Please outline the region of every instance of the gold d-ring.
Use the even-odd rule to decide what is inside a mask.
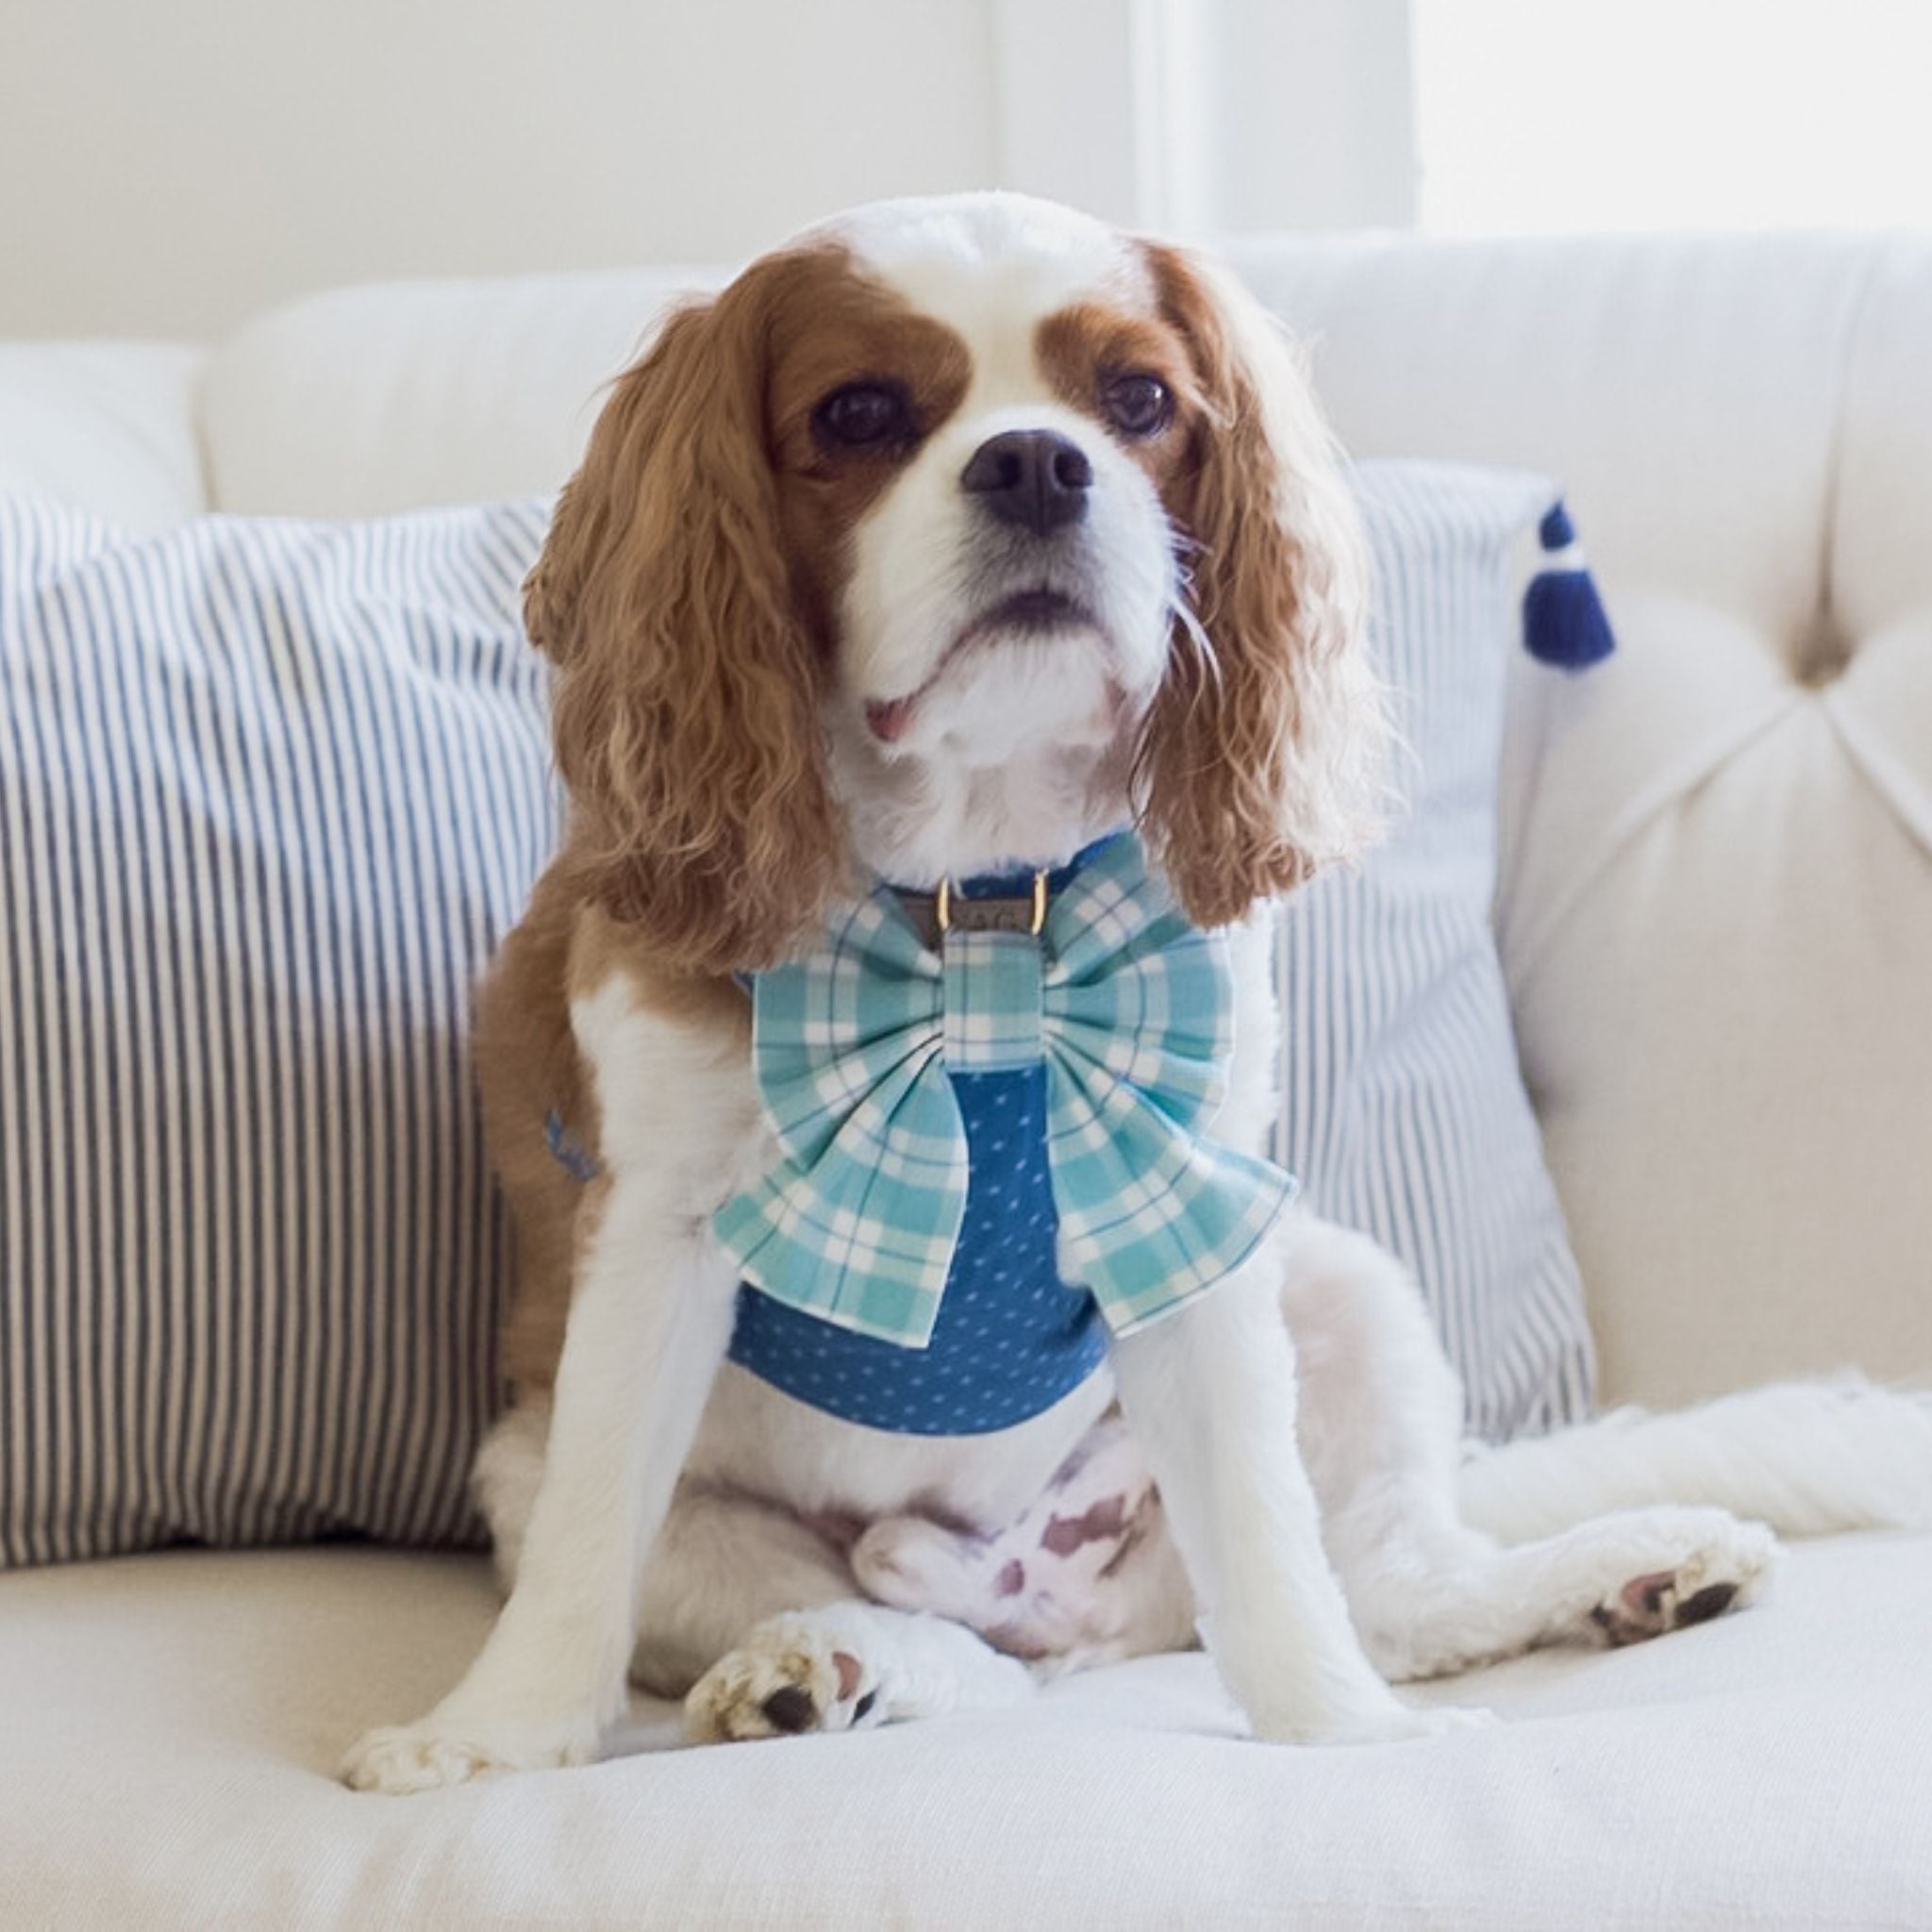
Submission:
[[[1047,873],[1042,870],[1034,874],[1030,922],[1027,929],[1030,935],[1037,936],[1042,931],[1047,905]],[[937,929],[942,934],[951,928],[951,883],[949,877],[942,877],[938,886],[934,901],[934,914]]]

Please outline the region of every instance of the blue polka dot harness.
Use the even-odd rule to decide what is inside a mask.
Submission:
[[[882,884],[865,900],[833,914],[822,945],[752,980],[755,1067],[781,1158],[761,1183],[721,1208],[715,1228],[743,1272],[729,1359],[797,1400],[844,1420],[896,1433],[965,1436],[1009,1427],[1051,1407],[1096,1372],[1114,1335],[1155,1321],[1225,1276],[1268,1231],[1295,1185],[1281,1170],[1199,1136],[1220,1103],[1232,1047],[1232,994],[1224,940],[1188,925],[1130,834],[1117,834],[1052,872],[979,876],[922,896]],[[593,1171],[551,1117],[551,1150],[579,1175]]]

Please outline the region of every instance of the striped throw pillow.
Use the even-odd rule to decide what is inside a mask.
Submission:
[[[1553,485],[1521,473],[1423,462],[1363,462],[1354,474],[1375,564],[1371,641],[1391,694],[1399,738],[1396,824],[1360,869],[1322,877],[1285,905],[1276,961],[1284,1027],[1276,1158],[1304,1178],[1306,1202],[1319,1214],[1372,1234],[1413,1270],[1465,1387],[1470,1426],[1494,1440],[1579,1418],[1590,1410],[1593,1360],[1577,1271],[1521,1072],[1490,915],[1496,883],[1496,818],[1506,674],[1522,627],[1510,599],[1509,549],[1551,504]]]
[[[506,1224],[489,1184],[468,1057],[470,988],[545,859],[556,828],[540,667],[514,617],[518,586],[541,541],[543,511],[532,505],[329,525],[213,517],[142,542],[69,509],[15,501],[0,505],[0,1557],[13,1565],[198,1541],[235,1545],[357,1531],[409,1543],[472,1540],[467,1467],[495,1398],[492,1328],[509,1261]]]
[[[516,590],[541,544],[544,508],[529,503],[331,525],[215,517],[138,542],[74,509],[0,500],[0,1564],[16,1565],[198,1541],[233,1545],[351,1533],[418,1544],[475,1541],[467,1467],[495,1399],[494,1328],[511,1264],[506,1220],[486,1172],[468,1056],[470,986],[520,908],[558,833],[541,667],[516,623]],[[1587,1402],[1589,1353],[1570,1257],[1518,1071],[1488,918],[1507,611],[1503,551],[1548,494],[1529,478],[1378,463],[1358,473],[1381,582],[1377,636],[1413,756],[1410,817],[1360,874],[1325,880],[1290,904],[1281,952],[1286,1107],[1279,1150],[1321,1210],[1373,1231],[1411,1260],[1491,1434],[1574,1414]]]

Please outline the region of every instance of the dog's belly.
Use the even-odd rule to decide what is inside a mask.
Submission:
[[[921,1516],[954,1528],[990,1535],[1017,1520],[1044,1493],[1052,1478],[1114,1399],[1111,1378],[1104,1368],[1039,1416],[1010,1428],[968,1436],[900,1435],[845,1422],[795,1400],[728,1361],[720,1373],[687,1466],[687,1475],[785,1507],[803,1517],[857,1531],[888,1517]]]

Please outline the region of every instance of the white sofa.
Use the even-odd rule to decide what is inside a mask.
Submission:
[[[1429,1693],[1494,1706],[1506,1726],[1423,1746],[1309,1753],[1247,1743],[1200,1657],[1157,1659],[1059,1685],[1024,1714],[675,1754],[666,1712],[642,1707],[615,1756],[595,1767],[397,1801],[350,1795],[330,1777],[342,1747],[370,1723],[414,1714],[455,1678],[493,1611],[481,1561],[352,1548],[158,1557],[0,1577],[0,1924],[42,1925],[1385,1925],[1448,1927],[1932,1925],[1932,1538],[1866,1536],[1799,1548],[1765,1606],[1634,1651],[1538,1657]],[[1666,1403],[1779,1374],[1857,1363],[1883,1376],[1932,1380],[1932,240],[1817,237],[1445,245],[1284,242],[1249,246],[1238,265],[1319,344],[1318,374],[1345,439],[1361,454],[1432,454],[1541,466],[1566,480],[1622,636],[1619,658],[1580,680],[1520,666],[1509,733],[1499,920],[1524,1057],[1588,1283],[1607,1397]],[[51,489],[144,529],[205,510],[343,514],[550,488],[569,468],[594,398],[667,291],[711,276],[662,272],[329,293],[265,316],[221,347],[0,345],[0,487]]]

